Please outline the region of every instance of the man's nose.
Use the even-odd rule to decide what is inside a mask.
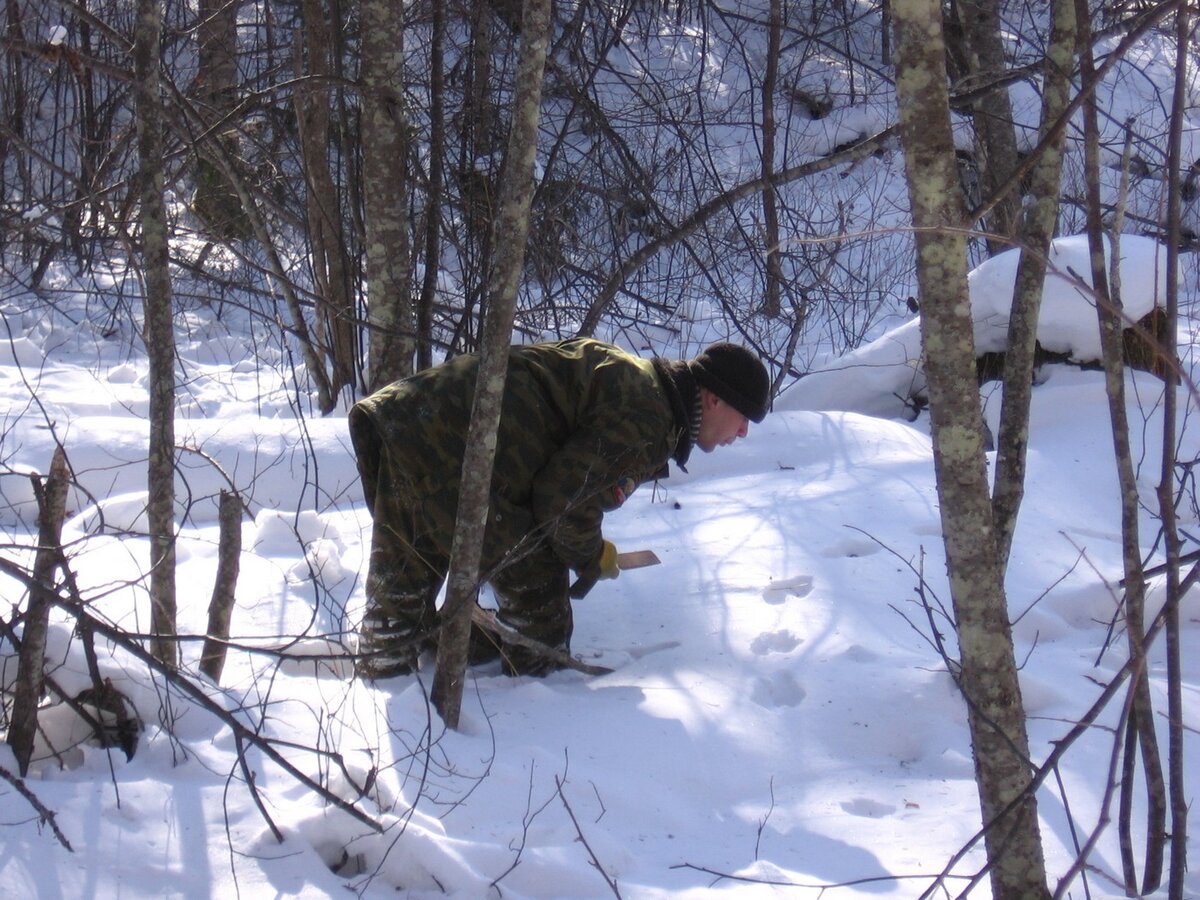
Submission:
[[[743,416],[738,433],[738,437],[743,438],[747,436],[749,422],[748,418]]]

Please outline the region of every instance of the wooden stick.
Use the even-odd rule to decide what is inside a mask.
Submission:
[[[472,623],[477,626],[498,636],[506,643],[516,645],[536,653],[561,665],[591,675],[600,675],[612,673],[613,669],[601,666],[587,664],[573,657],[567,652],[549,646],[535,639],[526,636],[498,620],[494,611],[484,609],[475,604],[472,610]]]

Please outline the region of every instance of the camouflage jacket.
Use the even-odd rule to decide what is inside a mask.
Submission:
[[[564,565],[581,573],[596,565],[601,551],[603,512],[616,507],[637,484],[663,475],[669,459],[685,463],[690,452],[697,387],[685,363],[641,359],[613,346],[587,338],[511,348],[498,437],[483,561],[485,572],[528,538],[545,538]],[[435,539],[448,556],[478,364],[476,355],[465,355],[387,386],[354,405],[349,422],[368,506],[373,512],[378,466],[391,465],[396,479],[418,499],[426,522],[437,522]]]

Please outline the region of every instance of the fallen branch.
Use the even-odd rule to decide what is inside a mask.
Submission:
[[[724,880],[742,883],[780,887],[791,887],[822,891],[873,884],[929,879],[930,875],[891,875],[871,876],[839,882],[822,883],[818,882],[800,882],[783,879],[773,879],[739,875],[685,862],[670,866],[671,869],[687,869],[714,876],[714,884]],[[956,876],[952,875],[945,878],[965,879],[970,876]]]
[[[609,674],[614,670],[607,667],[587,664],[571,656],[568,652],[551,647],[535,639],[527,637],[499,620],[494,611],[475,606],[472,611],[472,624],[501,637],[504,643],[518,646],[536,653],[565,667],[591,675]]]
[[[21,777],[28,774],[38,728],[38,711],[44,684],[44,661],[51,601],[35,591],[30,597],[19,650],[19,662],[7,739],[16,759]],[[31,577],[39,585],[51,583],[58,561],[58,552],[69,484],[69,470],[64,450],[61,445],[56,448],[45,484],[35,475],[31,477],[33,490],[37,499],[39,526],[38,544]]]
[[[26,586],[30,591],[71,614],[76,620],[88,626],[96,633],[131,655],[184,694],[204,710],[213,714],[231,729],[235,738],[257,748],[299,783],[313,791],[329,804],[342,810],[377,833],[385,831],[382,824],[346,800],[319,784],[299,769],[281,754],[272,740],[264,737],[246,725],[236,716],[211,699],[200,686],[159,660],[126,633],[89,613],[81,598],[66,599],[44,585],[32,579],[25,570],[0,556],[0,570]]]
[[[4,767],[0,765],[0,777],[7,781],[36,811],[41,822],[49,825],[60,844],[69,852],[73,852],[73,849],[65,836],[58,827],[55,820],[55,813],[44,806],[38,797],[29,790],[22,779],[9,771]]]

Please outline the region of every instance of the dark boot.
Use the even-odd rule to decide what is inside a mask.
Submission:
[[[387,615],[375,606],[365,614],[361,625],[358,652],[355,662],[356,673],[363,679],[373,681],[417,672],[419,654],[429,646],[437,647],[433,630],[421,624],[412,624]]]

